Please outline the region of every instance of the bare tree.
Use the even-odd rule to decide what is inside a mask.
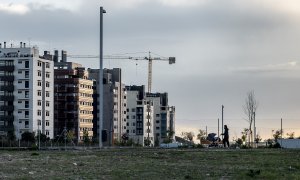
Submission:
[[[184,137],[182,138],[191,142],[193,142],[193,140],[194,136],[195,136],[193,132],[182,132],[182,134],[180,134]]]
[[[199,133],[197,134],[197,138],[200,142],[201,145],[203,140],[204,142],[206,135],[206,131],[199,129]]]
[[[249,125],[249,132],[248,145],[250,146],[252,144],[253,140],[252,126],[253,124],[255,113],[257,109],[258,105],[258,102],[256,101],[254,92],[253,90],[249,92],[248,91],[245,101],[245,105],[243,107],[245,115],[246,113],[247,118],[246,120],[248,121]]]

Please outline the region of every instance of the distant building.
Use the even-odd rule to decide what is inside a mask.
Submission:
[[[88,133],[87,134],[90,140],[92,140],[93,134],[93,81],[88,79],[88,73],[82,65],[77,63],[71,62],[67,62],[67,55],[65,51],[62,51],[62,58],[60,62],[58,60],[58,52],[56,50],[54,58],[55,62],[54,73],[55,94],[54,98],[55,102],[54,111],[55,112],[54,121],[55,136],[63,136],[65,131],[73,133],[75,141],[79,142],[84,140],[84,133]]]
[[[12,44],[8,49],[6,45],[5,41],[4,44],[0,43],[0,135],[15,136],[19,139],[21,138],[21,134],[28,131],[37,134],[38,130],[49,138],[53,138],[53,65],[52,56],[49,52],[45,51],[43,56],[39,56],[39,52],[37,47],[26,47],[25,43],[20,42],[20,48],[14,48]]]
[[[145,96],[145,87],[143,86],[126,86],[127,94],[127,131],[129,138],[130,139],[131,139],[136,143],[140,144],[144,146],[154,146],[154,120],[153,113],[154,109],[152,100],[147,100]]]
[[[122,82],[122,78],[121,69],[117,68],[112,69],[103,69],[103,82],[104,100],[103,109],[104,107],[103,120],[103,124],[104,136],[107,136],[106,140],[103,144],[106,146],[113,145],[115,141],[121,141],[123,133],[126,133],[126,122],[127,122],[126,118],[127,112],[126,113],[127,101],[127,96],[125,86]],[[99,88],[99,69],[88,69],[89,73],[89,78],[95,80],[96,85],[94,91],[94,117],[93,121],[94,127],[93,126],[95,138],[98,139],[99,135],[99,128],[98,124],[99,118],[99,96],[98,92]]]
[[[146,97],[147,100],[152,102],[153,104],[154,131],[155,140],[159,143],[161,143],[168,138],[168,133],[172,132],[172,137],[170,138],[174,139],[175,135],[175,107],[173,106],[169,106],[168,103],[168,93],[148,93],[147,92]]]

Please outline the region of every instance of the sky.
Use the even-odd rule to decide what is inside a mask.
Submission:
[[[256,124],[258,133],[264,139],[271,138],[272,130],[280,129],[280,119],[283,119],[284,134],[294,132],[300,137],[300,64],[300,0],[225,0],[88,0],[1,0],[0,5],[0,41],[6,41],[18,45],[20,41],[39,46],[40,51],[62,49],[73,55],[99,55],[99,7],[103,5],[107,12],[104,16],[104,55],[146,56],[148,51],[152,51],[152,56],[163,57],[176,56],[176,64],[170,65],[165,62],[153,62],[153,79],[152,92],[168,92],[170,105],[176,106],[176,134],[180,135],[184,131],[196,131],[201,129],[217,133],[218,117],[221,122],[221,108],[224,104],[224,124],[229,125],[230,139],[240,137],[242,129],[248,127],[243,108],[247,92],[253,90],[259,104],[256,114]],[[147,61],[113,60],[105,60],[104,66],[108,68],[122,68],[124,82],[128,85],[138,85],[147,84]],[[98,67],[99,63],[93,59],[68,59],[81,63],[88,68]]]

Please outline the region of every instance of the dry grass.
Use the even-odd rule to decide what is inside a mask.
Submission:
[[[266,149],[244,150],[208,149],[178,149],[174,150],[160,149],[144,149],[112,149],[108,150],[64,151],[0,151],[0,179],[101,179],[249,179],[253,178],[266,179],[300,179],[300,150],[282,150]]]

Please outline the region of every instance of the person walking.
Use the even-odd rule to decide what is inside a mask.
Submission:
[[[229,146],[229,134],[228,130],[229,130],[227,126],[228,125],[224,125],[224,133],[220,135],[224,135],[223,139],[223,143],[224,147],[226,147],[226,143],[228,148]]]

